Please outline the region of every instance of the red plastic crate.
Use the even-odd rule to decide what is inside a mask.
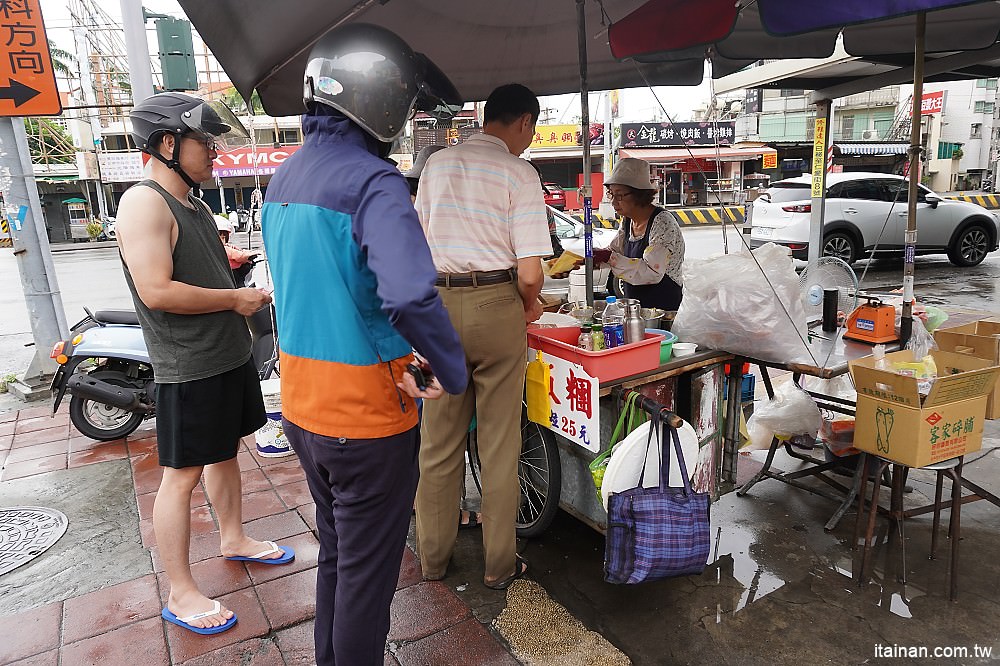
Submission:
[[[660,344],[665,336],[646,332],[644,341],[630,343],[616,348],[597,351],[589,351],[578,348],[576,344],[580,334],[579,327],[552,328],[532,329],[528,331],[528,346],[579,365],[583,366],[587,373],[603,382],[607,382],[656,369],[660,364]]]

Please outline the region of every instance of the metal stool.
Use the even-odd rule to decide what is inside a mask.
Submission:
[[[889,543],[891,544],[893,530],[898,530],[901,543],[902,583],[906,583],[906,564],[904,519],[934,511],[930,559],[934,558],[936,550],[941,508],[950,507],[949,534],[951,541],[951,554],[949,564],[949,598],[953,601],[957,600],[957,577],[961,520],[962,456],[928,465],[919,469],[937,472],[934,504],[907,510],[903,509],[903,489],[909,469],[906,465],[866,453],[864,459],[853,548],[857,548],[862,521],[867,523],[861,564],[857,579],[859,586],[864,585],[869,578],[868,571],[877,513],[880,509],[878,502],[880,485],[875,483],[866,515],[865,508],[865,495],[867,487],[869,460],[874,457],[876,466],[875,478],[879,479],[888,468],[892,466],[892,480],[890,506],[888,511],[883,510],[888,516],[890,524]],[[952,481],[952,495],[950,500],[942,502],[943,479],[946,474]]]

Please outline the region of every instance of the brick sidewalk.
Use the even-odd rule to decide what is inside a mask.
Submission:
[[[295,458],[270,459],[257,456],[254,448],[242,443],[238,456],[243,482],[245,523],[251,536],[293,546],[297,554],[294,564],[279,566],[227,561],[220,556],[216,517],[201,485],[193,495],[191,554],[194,574],[208,597],[217,598],[236,613],[240,621],[233,629],[215,636],[199,636],[161,620],[159,616],[168,589],[152,530],[151,511],[161,472],[157,463],[155,431],[141,429],[127,439],[101,444],[81,435],[70,423],[65,407],[53,419],[45,406],[0,414],[0,482],[113,460],[129,460],[143,546],[150,551],[152,567],[146,576],[0,618],[0,663],[25,665],[130,664],[239,664],[259,666],[314,663],[312,638],[318,542],[316,538],[315,509],[300,466]],[[406,548],[392,608],[392,621],[386,665],[518,664],[505,647],[450,588],[439,582],[423,582],[417,557]]]

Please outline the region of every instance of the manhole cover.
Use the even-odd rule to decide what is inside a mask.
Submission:
[[[0,510],[0,576],[19,567],[40,555],[59,540],[66,531],[68,524],[67,517],[58,510],[40,507],[13,507]]]

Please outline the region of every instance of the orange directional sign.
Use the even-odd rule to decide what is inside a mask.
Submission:
[[[0,116],[26,116],[59,115],[62,110],[40,6],[39,0],[0,0]]]

